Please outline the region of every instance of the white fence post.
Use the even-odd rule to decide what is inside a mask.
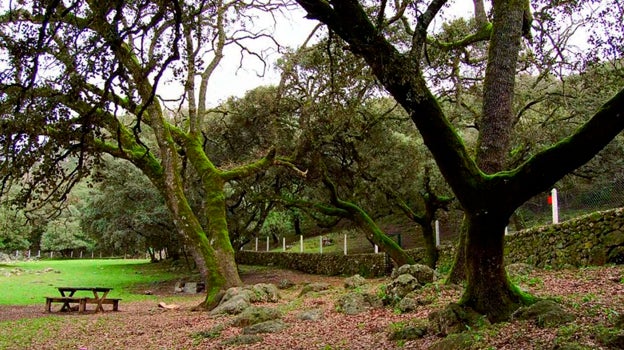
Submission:
[[[269,241],[269,237],[267,235],[266,242],[266,250],[268,253],[269,249],[269,245],[270,245]]]
[[[323,237],[321,234],[320,239],[320,254],[324,253],[323,252]]]
[[[435,237],[436,247],[440,246],[440,227],[439,220],[435,220]]]
[[[553,224],[555,224],[559,223],[559,215],[558,210],[559,212],[558,203],[558,199],[556,187],[551,190],[551,194],[552,214],[552,220]]]
[[[258,251],[258,246],[259,242],[258,244],[259,240],[257,236],[255,239],[255,251]]]
[[[300,253],[303,253],[304,251],[303,236],[304,235],[300,235]]]
[[[344,234],[344,255],[348,255],[347,252],[347,234]]]
[[[283,246],[283,251],[286,252],[286,241],[284,236],[283,238],[283,242],[282,240]]]
[[[375,244],[374,247],[374,252],[375,254],[379,253],[379,249],[378,245]]]

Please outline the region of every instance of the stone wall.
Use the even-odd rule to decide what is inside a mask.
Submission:
[[[552,267],[602,265],[606,263],[624,264],[624,208],[601,212],[597,212],[558,224],[538,227],[517,232],[506,236],[506,263],[526,263],[539,267]],[[345,275],[382,276],[388,273],[392,267],[385,254],[359,254],[355,255],[271,252],[239,251],[236,256],[238,264],[273,266],[288,268],[314,274],[333,275]],[[440,261],[438,266],[450,267],[454,254],[454,247],[443,245],[440,249]],[[424,262],[424,248],[410,249],[408,253],[418,262]]]
[[[551,267],[558,268],[569,265],[578,266],[603,265],[607,263],[624,264],[624,208],[593,213],[554,225],[543,226],[517,232],[506,237],[506,258],[508,262],[523,262],[539,267]]]

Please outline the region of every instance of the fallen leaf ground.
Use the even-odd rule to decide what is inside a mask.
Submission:
[[[241,275],[246,283],[278,283],[286,278],[297,284],[292,289],[282,290],[281,302],[264,304],[282,310],[288,329],[278,333],[262,335],[262,340],[255,344],[231,346],[224,342],[242,333],[240,328],[227,326],[234,316],[211,317],[205,312],[190,311],[203,300],[201,296],[185,297],[171,297],[172,285],[154,291],[169,303],[179,304],[182,308],[175,310],[160,309],[155,302],[121,302],[120,311],[95,314],[47,314],[43,312],[43,305],[23,307],[0,307],[0,327],[8,334],[32,334],[13,340],[8,349],[229,349],[426,349],[441,338],[431,333],[420,340],[392,341],[387,338],[390,329],[400,327],[416,319],[426,319],[429,313],[459,299],[462,289],[437,282],[424,288],[421,293],[434,302],[411,313],[401,314],[391,308],[377,309],[355,316],[344,315],[335,310],[335,300],[344,293],[344,277],[331,277],[311,275],[280,269],[252,269]],[[515,278],[515,282],[538,297],[554,298],[577,316],[576,322],[552,328],[540,328],[530,321],[517,321],[497,324],[469,332],[475,341],[474,349],[557,349],[559,344],[573,342],[581,349],[606,349],[600,340],[603,333],[611,331],[616,318],[624,312],[624,265],[594,268],[558,270],[537,270]],[[303,284],[309,282],[325,282],[332,286],[329,291],[309,294],[304,297],[298,296]],[[298,318],[301,311],[320,308],[324,316],[318,321],[303,321]],[[377,291],[388,279],[370,279],[365,289]]]

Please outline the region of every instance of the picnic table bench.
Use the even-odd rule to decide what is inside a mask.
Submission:
[[[62,303],[60,311],[72,311],[71,304],[78,304],[78,312],[85,312],[87,304],[97,304],[94,312],[104,311],[103,304],[112,305],[112,311],[118,311],[119,298],[107,298],[108,293],[112,290],[112,288],[104,287],[57,287],[61,295],[62,296],[46,297],[46,311],[51,313],[52,303]],[[93,297],[74,296],[74,294],[79,291],[92,291]],[[104,293],[100,296],[98,293]]]

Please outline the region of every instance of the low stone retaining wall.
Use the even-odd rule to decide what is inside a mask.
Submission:
[[[543,226],[521,231],[506,237],[506,258],[508,262],[523,262],[539,267],[551,267],[558,268],[569,265],[578,266],[603,265],[607,263],[624,264],[624,207],[612,210],[596,212],[554,225]]]
[[[558,224],[538,227],[517,232],[506,236],[506,263],[526,263],[539,267],[548,267],[559,268],[570,265],[575,266],[603,265],[607,263],[624,264],[624,208],[593,213]],[[293,269],[313,274],[332,275],[384,276],[392,269],[385,254],[359,254],[355,255],[271,252],[239,251],[236,257],[238,264],[252,265],[275,266]],[[440,260],[438,266],[449,266],[454,256],[454,246],[441,246],[440,251]],[[407,250],[409,254],[418,262],[423,263],[425,255],[423,248]]]

